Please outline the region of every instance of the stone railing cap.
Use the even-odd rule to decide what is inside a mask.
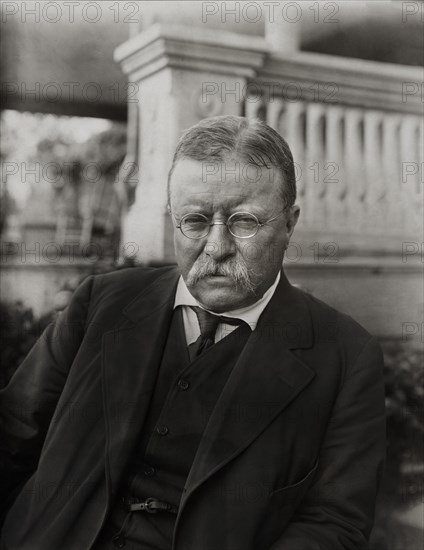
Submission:
[[[159,39],[166,39],[183,43],[188,43],[215,46],[222,48],[255,52],[265,54],[269,52],[269,45],[263,37],[257,36],[244,35],[232,32],[216,29],[211,29],[174,24],[163,24],[157,23],[117,47],[114,53],[114,58],[116,62],[121,62],[126,58],[136,52],[145,48],[153,42]]]
[[[288,54],[273,52],[268,61],[269,65],[277,67],[279,63],[281,67],[294,66],[299,68],[306,67],[315,71],[337,71],[341,73],[357,74],[363,77],[368,75],[373,78],[385,78],[393,80],[411,79],[420,83],[424,76],[424,67],[413,66],[391,63],[383,63],[378,61],[368,60],[303,51],[299,51]]]

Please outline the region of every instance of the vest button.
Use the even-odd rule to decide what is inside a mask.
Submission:
[[[163,436],[167,434],[169,432],[169,428],[165,425],[159,425],[156,430],[158,434]]]
[[[113,537],[113,543],[115,547],[119,548],[123,548],[126,544],[126,540],[124,536],[122,535],[117,535]]]
[[[190,385],[188,381],[184,379],[179,379],[178,382],[178,386],[181,390],[185,391],[186,390],[190,387]]]

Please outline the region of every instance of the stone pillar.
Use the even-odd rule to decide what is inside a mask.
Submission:
[[[175,25],[155,24],[117,48],[115,52],[115,60],[120,63],[129,80],[137,85],[139,114],[138,129],[138,149],[139,181],[135,194],[135,198],[123,222],[122,235],[123,245],[134,242],[138,250],[138,260],[144,263],[168,263],[174,261],[171,221],[166,211],[167,178],[176,144],[181,132],[205,117],[228,114],[241,115],[247,79],[255,77],[256,70],[262,66],[268,48],[263,38],[242,35],[225,31]]]
[[[270,3],[265,21],[265,36],[272,53],[276,55],[283,54],[283,55],[293,53],[300,50],[301,33],[302,18],[303,20],[306,2],[303,0],[299,3],[281,0],[278,4]]]

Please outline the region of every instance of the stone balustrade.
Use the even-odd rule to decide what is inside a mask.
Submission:
[[[380,254],[397,253],[405,241],[419,239],[419,230],[423,217],[423,198],[422,189],[424,144],[423,133],[423,105],[420,93],[410,94],[416,87],[422,72],[416,68],[297,52],[289,58],[280,55],[267,59],[254,80],[248,83],[244,100],[246,116],[260,117],[282,134],[291,146],[296,164],[299,202],[302,208],[302,221],[299,232],[315,239],[337,242],[345,255],[354,252]]]

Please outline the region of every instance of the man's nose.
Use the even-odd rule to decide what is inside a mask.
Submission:
[[[226,258],[235,254],[236,250],[236,244],[233,236],[229,231],[227,227],[224,223],[219,223],[211,226],[204,249],[205,254],[217,261],[222,261]]]

